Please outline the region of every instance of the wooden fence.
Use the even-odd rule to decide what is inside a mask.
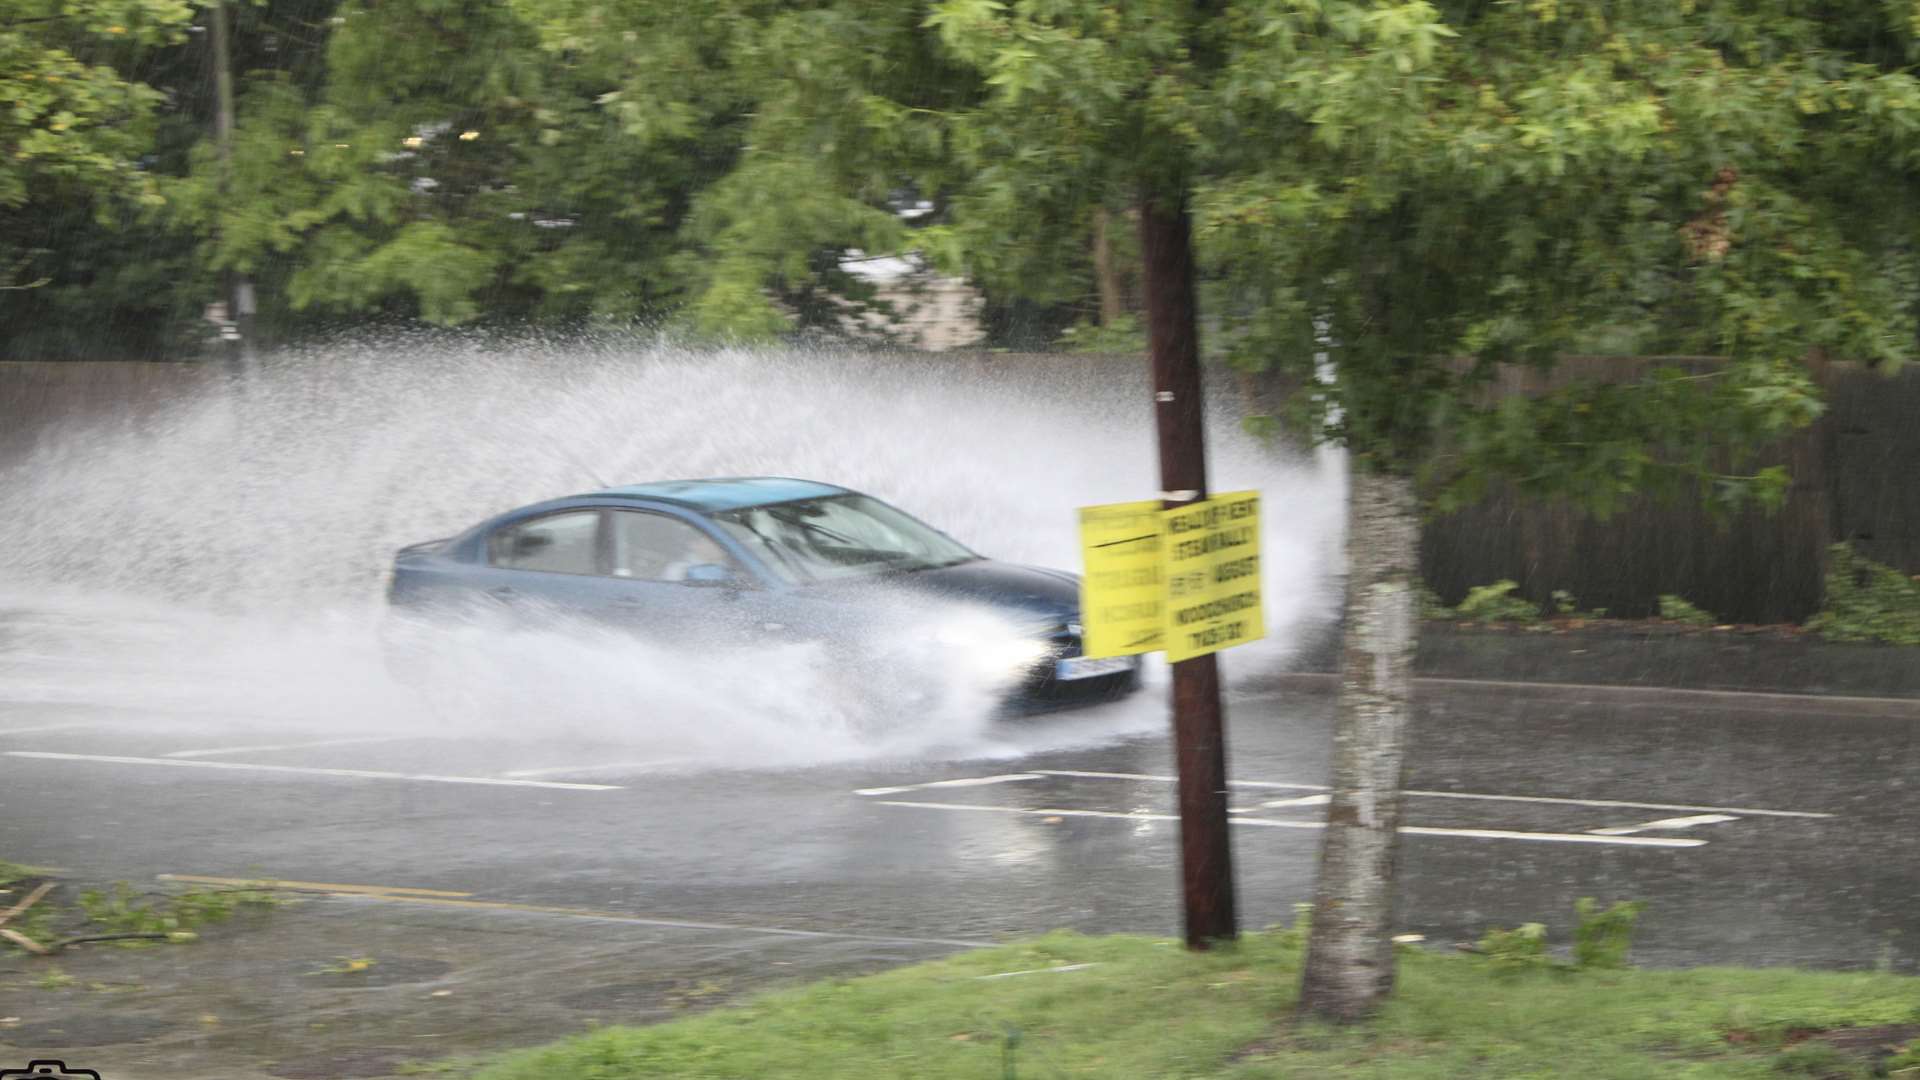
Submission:
[[[1771,515],[1756,511],[1718,520],[1695,501],[1669,504],[1641,498],[1602,522],[1566,504],[1547,504],[1498,491],[1481,504],[1430,523],[1423,542],[1423,569],[1428,581],[1448,602],[1458,601],[1470,587],[1507,579],[1517,581],[1526,597],[1545,603],[1556,589],[1572,593],[1582,608],[1605,608],[1615,616],[1654,614],[1662,594],[1675,594],[1727,621],[1748,623],[1800,621],[1821,609],[1827,548],[1843,540],[1867,558],[1920,574],[1920,367],[1889,376],[1837,363],[1819,373],[1828,409],[1817,423],[1781,442],[1765,463],[1785,463],[1795,480],[1784,506]],[[1533,394],[1577,377],[1622,377],[1650,361],[1624,358],[1576,358],[1547,375],[1514,371],[1500,390]]]

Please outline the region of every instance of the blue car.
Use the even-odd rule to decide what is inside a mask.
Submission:
[[[390,609],[417,625],[460,612],[506,613],[516,624],[568,619],[604,625],[680,647],[717,648],[771,640],[821,641],[854,670],[908,643],[940,661],[992,673],[1011,707],[1033,710],[1119,697],[1139,687],[1136,658],[1089,658],[1082,656],[1078,577],[1068,572],[993,561],[879,499],[837,486],[789,478],[757,477],[647,483],[557,499],[505,512],[452,538],[410,546],[397,553],[388,594]]]

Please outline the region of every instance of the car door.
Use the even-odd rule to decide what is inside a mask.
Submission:
[[[592,507],[557,510],[504,524],[485,537],[485,567],[477,576],[477,585],[485,596],[511,612],[521,622],[543,624],[595,616],[604,603],[604,511]]]
[[[614,509],[607,511],[606,553],[608,577],[600,609],[601,617],[651,638],[683,645],[723,644],[751,638],[759,610],[757,582],[713,532],[689,519],[654,510]]]

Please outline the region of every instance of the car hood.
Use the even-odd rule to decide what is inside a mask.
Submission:
[[[1059,624],[1078,620],[1080,577],[1065,571],[981,559],[952,566],[888,574],[876,581],[816,586],[824,592],[895,596],[924,596],[982,604],[1025,622],[1048,620]]]

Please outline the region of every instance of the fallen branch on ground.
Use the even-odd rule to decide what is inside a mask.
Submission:
[[[173,935],[168,933],[140,932],[82,936],[64,939],[53,943],[45,952],[58,952],[76,944],[130,940],[170,940]]]
[[[36,955],[48,955],[51,950],[21,933],[4,928],[6,923],[31,908],[55,888],[56,881],[44,881],[27,896],[0,915],[0,937]]]

